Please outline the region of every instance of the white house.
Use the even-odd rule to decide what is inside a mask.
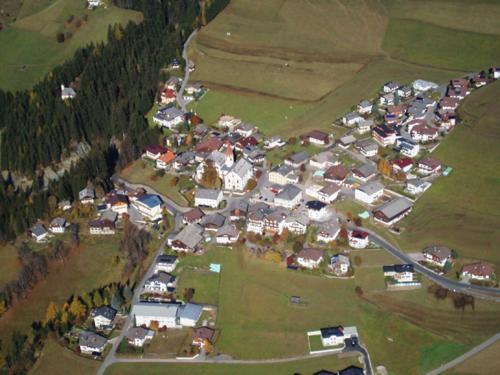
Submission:
[[[363,114],[367,114],[371,113],[373,106],[373,105],[370,101],[366,100],[363,100],[358,104],[357,109],[358,113]]]
[[[311,269],[318,268],[320,264],[324,258],[324,252],[319,249],[309,248],[305,248],[300,251],[297,255],[297,263],[301,266],[305,268]]]
[[[161,272],[165,272],[169,273],[174,271],[176,267],[179,262],[178,257],[174,255],[168,255],[162,254],[164,255],[159,255],[156,260],[155,265],[154,272],[156,273]]]
[[[364,134],[370,131],[371,129],[374,125],[374,121],[370,119],[368,120],[362,119],[364,120],[359,121],[356,126],[357,132],[359,134]]]
[[[421,194],[427,190],[432,184],[432,183],[423,180],[418,178],[413,178],[415,179],[411,179],[407,180],[406,185],[406,189],[409,193],[413,195],[417,195]]]
[[[302,190],[296,186],[289,184],[284,187],[284,189],[277,194],[274,199],[274,205],[291,209],[299,204],[302,197]]]
[[[351,230],[348,234],[348,238],[349,246],[353,248],[361,249],[366,248],[369,244],[369,234],[366,232],[359,230]]]
[[[328,216],[329,212],[327,205],[327,204],[322,202],[318,200],[314,200],[312,201],[308,201],[306,204],[307,211],[308,213],[308,217],[312,220],[322,220],[326,218]]]
[[[138,210],[140,214],[149,219],[153,221],[161,219],[163,214],[161,204],[162,206],[162,200],[158,195],[152,194],[144,194],[137,199],[133,203],[134,207]]]
[[[29,233],[33,239],[34,238],[37,242],[43,242],[47,237],[49,233],[48,232],[42,224],[37,223],[30,229]]]
[[[410,135],[413,140],[419,142],[428,142],[434,140],[438,138],[439,133],[437,129],[428,127],[424,125],[414,126],[410,131]]]
[[[368,204],[372,204],[380,198],[381,198],[384,192],[384,188],[383,184],[378,181],[371,181],[366,183],[355,189],[355,199]]]
[[[180,306],[178,311],[179,321],[180,325],[184,327],[195,327],[202,314],[203,309],[201,305],[191,303],[187,303],[187,304]]]
[[[68,99],[70,100],[75,98],[76,97],[76,93],[74,89],[71,87],[66,87],[63,85],[61,85],[61,99],[64,100]]]
[[[141,327],[131,327],[126,334],[127,342],[131,345],[135,347],[143,347],[146,343],[151,341],[154,337],[154,331]]]
[[[334,183],[328,183],[324,185],[317,185],[313,184],[306,188],[306,194],[324,203],[329,204],[333,203],[337,198],[340,191],[340,186]]]
[[[320,227],[318,229],[317,236],[316,234],[316,239],[318,242],[329,243],[336,240],[340,232],[340,226],[336,223],[332,221],[329,222],[324,224]]]
[[[363,156],[368,157],[373,157],[377,155],[379,147],[377,143],[369,139],[365,139],[358,141],[355,145],[355,147]]]
[[[492,265],[484,262],[478,262],[469,264],[463,266],[461,272],[461,277],[470,279],[479,280],[489,280],[493,278],[494,274],[494,269]]]
[[[342,118],[342,123],[347,126],[353,126],[363,120],[363,117],[358,114],[359,113],[353,112],[351,112],[347,114]]]
[[[239,238],[240,232],[236,227],[235,225],[231,224],[227,224],[217,229],[216,239],[216,243],[221,244],[233,244],[237,242]]]
[[[412,84],[414,90],[420,92],[424,92],[437,89],[439,87],[436,83],[420,79],[416,79]]]
[[[337,275],[344,275],[349,271],[350,267],[350,260],[348,256],[341,254],[334,254],[330,259],[330,263],[328,267],[329,271]]]
[[[392,81],[388,81],[390,82],[385,83],[382,91],[387,94],[388,93],[393,93],[397,91],[397,89],[401,86],[397,83]]]
[[[270,150],[275,148],[279,148],[285,145],[286,143],[280,137],[276,136],[270,138],[265,140],[264,144],[264,148],[268,150]]]
[[[229,132],[230,132],[234,131],[237,127],[241,125],[242,122],[241,119],[228,115],[223,115],[219,118],[218,122],[218,126],[221,128],[227,128]]]
[[[117,311],[109,306],[104,306],[93,309],[90,314],[90,315],[93,320],[95,328],[102,330],[105,329],[109,329],[113,327],[113,322],[115,318]]]
[[[414,268],[412,264],[397,264],[393,265],[383,266],[384,276],[393,278],[397,283],[406,283],[413,282],[415,277]]]
[[[176,304],[143,303],[138,303],[133,305],[131,313],[135,320],[135,326],[141,326],[150,327],[152,322],[157,322],[159,328],[165,327],[168,328],[179,328],[177,321],[178,305]]]
[[[144,291],[152,293],[166,293],[172,291],[176,286],[176,277],[166,272],[161,271],[156,273],[148,279],[146,281],[144,285]]]
[[[221,190],[213,189],[197,189],[195,196],[195,200],[194,205],[198,207],[206,207],[217,208],[222,201],[223,197],[223,194]]]
[[[83,204],[93,204],[94,202],[95,196],[95,192],[93,188],[83,188],[79,193],[79,201]]]
[[[335,346],[344,345],[346,340],[353,337],[357,337],[357,331],[355,327],[347,327],[338,326],[334,327],[327,327],[320,330],[321,335],[321,339],[323,346]]]
[[[81,332],[79,336],[79,344],[80,352],[86,354],[102,353],[107,345],[107,339],[95,333],[91,332]]]
[[[451,250],[445,246],[433,245],[425,248],[422,251],[423,256],[426,261],[437,265],[443,268],[447,262],[451,259]]]
[[[174,128],[185,121],[185,116],[183,112],[175,107],[168,107],[159,110],[153,117],[153,122],[158,125],[170,129]]]
[[[283,226],[285,228],[291,233],[298,235],[305,234],[307,230],[309,223],[309,218],[302,214],[292,214],[285,219]]]
[[[170,151],[165,147],[158,144],[152,144],[145,147],[143,157],[146,157],[152,160],[156,160],[158,159],[163,155]]]
[[[49,226],[49,230],[53,233],[63,233],[65,232],[66,224],[66,220],[62,217],[55,217],[51,222]]]
[[[269,182],[274,183],[281,185],[284,185],[298,183],[299,179],[298,174],[297,176],[296,171],[292,166],[285,164],[281,164],[272,168],[268,176]]]
[[[403,155],[412,158],[416,157],[420,151],[420,147],[418,144],[402,138],[401,138],[396,141],[396,145],[399,149],[399,152]]]
[[[241,157],[233,166],[229,172],[224,175],[224,189],[231,191],[243,191],[245,188],[248,182],[253,176],[253,168],[252,164],[245,159]]]
[[[429,157],[426,157],[419,161],[418,166],[418,172],[424,175],[428,175],[441,172],[442,167],[441,163],[437,160],[433,158]]]
[[[500,67],[494,67],[493,69],[492,67],[493,78],[495,79],[499,79],[500,77]]]
[[[88,225],[89,229],[89,233],[92,235],[111,235],[115,234],[115,223],[107,219],[95,219],[97,220],[93,220],[89,221]]]

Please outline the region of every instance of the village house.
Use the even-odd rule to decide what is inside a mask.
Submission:
[[[355,147],[363,156],[368,157],[373,157],[377,155],[378,153],[379,145],[376,143],[369,139],[364,139],[357,142],[356,141]]]
[[[372,136],[374,140],[382,146],[385,147],[392,145],[396,142],[396,131],[392,128],[386,125],[378,125],[372,129]]]
[[[320,329],[321,339],[323,346],[336,346],[345,345],[345,340],[349,339],[353,337],[357,337],[357,331],[355,327],[349,327],[338,326],[334,327],[328,327]]]
[[[184,252],[196,252],[200,243],[202,242],[204,229],[200,225],[196,224],[192,224],[185,227],[177,234],[173,236],[169,243],[173,251]]]
[[[258,208],[254,209],[250,209],[247,219],[246,226],[246,231],[249,233],[253,233],[262,235],[264,232],[264,222],[266,214],[269,208],[266,209],[262,208]]]
[[[158,144],[151,144],[144,149],[144,152],[143,157],[146,157],[152,160],[156,160],[169,151],[167,148],[162,146]]]
[[[307,133],[305,134],[300,137],[302,141],[307,141],[311,143],[316,145],[323,146],[328,145],[330,141],[329,136],[327,133],[318,130],[314,130]]]
[[[114,326],[114,320],[116,316],[117,312],[116,310],[109,306],[103,306],[92,309],[90,316],[93,320],[95,328],[101,330],[112,329]]]
[[[158,125],[162,127],[167,127],[165,128],[171,129],[175,128],[177,125],[182,124],[185,120],[185,116],[182,111],[175,107],[167,107],[159,110],[153,117],[153,122]]]
[[[91,332],[81,332],[79,336],[79,344],[80,352],[84,354],[100,355],[104,350],[107,343],[107,339],[95,333]]]
[[[255,148],[258,145],[259,141],[253,136],[247,136],[249,137],[244,137],[239,139],[235,144],[235,148],[236,150],[241,152],[246,149],[247,150],[251,150]]]
[[[351,112],[347,114],[342,118],[342,124],[348,126],[353,126],[355,125],[362,120],[363,120],[363,117],[361,116],[356,112]]]
[[[338,236],[340,232],[340,227],[337,222],[331,221],[330,221],[319,226],[316,237],[317,242],[329,243],[335,241]]]
[[[275,136],[265,140],[264,144],[264,148],[267,150],[270,150],[275,148],[279,148],[285,145],[286,143],[280,137],[276,136]]]
[[[452,112],[456,110],[459,105],[460,101],[460,100],[456,98],[444,97],[443,96],[438,103],[438,108],[444,111],[450,111]]]
[[[281,234],[284,228],[285,223],[288,213],[285,209],[280,208],[276,208],[276,209],[266,212],[263,221],[263,227],[264,233],[268,235]]]
[[[58,203],[58,208],[63,211],[67,211],[71,209],[72,206],[70,201],[68,200],[64,200]]]
[[[93,204],[94,202],[95,196],[95,192],[93,188],[88,187],[83,189],[79,192],[79,200],[81,204]]]
[[[205,154],[207,155],[215,151],[216,151],[220,150],[224,143],[224,142],[219,139],[214,137],[211,137],[204,140],[197,144],[195,148],[195,152],[198,154]]]
[[[439,87],[436,83],[420,79],[416,79],[412,84],[414,90],[418,92],[424,92],[437,89]]]
[[[324,180],[328,182],[334,182],[332,183],[342,184],[346,178],[349,173],[349,169],[342,165],[336,165],[327,169],[324,174]]]
[[[160,102],[165,105],[167,105],[175,102],[177,97],[177,92],[173,89],[167,87],[163,89],[160,95]]]
[[[270,172],[268,178],[269,178],[269,182],[281,185],[293,184],[298,183],[299,179],[298,175],[296,174],[296,170],[291,166],[287,164],[279,164],[272,168]]]
[[[429,142],[437,139],[439,134],[438,130],[437,129],[428,127],[424,125],[419,125],[421,126],[416,126],[411,129],[410,133],[411,139],[417,142]]]
[[[359,230],[351,230],[348,234],[348,242],[350,247],[358,249],[362,249],[366,248],[369,244],[369,234],[366,232]]]
[[[413,159],[412,159],[408,157],[401,157],[391,161],[391,165],[394,172],[395,173],[399,173],[401,172],[406,173],[410,172],[413,167]]]
[[[220,213],[211,213],[203,217],[199,224],[201,226],[205,229],[205,231],[217,232],[219,229],[223,227],[226,221],[226,216],[225,216]]]
[[[154,331],[141,327],[130,327],[126,334],[126,338],[129,345],[140,348],[144,346],[147,343],[151,341],[154,337]]]
[[[198,207],[203,207],[218,208],[219,204],[221,203],[223,198],[223,194],[221,190],[213,189],[206,189],[198,188],[195,193],[195,198],[194,205]]]
[[[215,335],[215,330],[211,328],[204,326],[203,327],[199,327],[194,329],[193,331],[192,338],[192,345],[195,346],[202,348],[207,346],[207,342],[209,345],[213,344],[213,339]]]
[[[185,170],[194,165],[195,159],[195,153],[191,151],[185,151],[187,152],[182,152],[178,154],[173,162],[172,166],[175,171],[180,171]]]
[[[402,219],[410,213],[412,209],[412,202],[405,198],[399,197],[384,204],[378,208],[373,211],[374,220],[388,226],[392,225]]]
[[[111,235],[115,234],[115,223],[107,219],[103,219],[102,218],[98,219],[89,221],[88,225],[89,229],[89,233],[92,235]]]
[[[113,212],[117,213],[120,217],[128,212],[129,203],[129,198],[127,195],[123,194],[114,193],[107,196],[106,196],[105,200],[107,204],[107,205]]]
[[[182,327],[195,327],[202,314],[203,309],[201,305],[196,304],[192,303],[188,303],[180,306],[178,313],[179,318],[179,322]]]
[[[64,87],[66,86],[62,84],[61,87],[61,99],[63,100],[67,100],[67,99],[71,100],[75,98],[76,97],[76,93],[74,89],[71,87]]]
[[[378,181],[372,181],[364,184],[355,189],[355,193],[354,197],[355,199],[368,204],[372,204],[376,201],[383,196],[384,190],[384,185]]]
[[[398,83],[392,81],[388,81],[390,82],[385,83],[382,90],[385,93],[395,93],[400,86]]]
[[[403,117],[406,111],[406,107],[407,106],[399,104],[401,105],[388,105],[386,108],[386,114],[389,114],[399,119],[399,118]]]
[[[362,100],[357,106],[357,109],[358,113],[363,114],[370,114],[372,111],[373,105],[370,101],[366,100]]]
[[[436,245],[425,247],[422,251],[424,258],[427,262],[437,265],[443,268],[447,262],[451,260],[451,250],[447,247]]]
[[[161,219],[163,215],[162,208],[162,202],[161,198],[157,195],[153,194],[144,194],[132,203],[139,213],[149,220],[154,221]]]
[[[170,77],[169,78],[166,82],[164,87],[173,90],[177,90],[177,88],[181,85],[182,81],[182,79],[178,77],[174,76]]]
[[[418,172],[423,175],[428,175],[440,173],[442,169],[442,166],[440,162],[436,159],[429,157],[425,157],[419,161],[418,164]]]
[[[246,123],[241,123],[234,131],[244,137],[249,137],[253,135],[254,134],[258,133],[258,127],[257,127],[254,125]]]
[[[205,215],[205,214],[200,208],[196,207],[188,211],[183,214],[183,223],[186,224],[192,224],[199,223],[201,220]]]
[[[324,170],[332,166],[340,164],[340,161],[339,161],[337,156],[331,151],[324,151],[315,155],[309,160],[309,164],[311,167]]]
[[[334,255],[330,257],[330,263],[328,267],[328,270],[338,276],[340,276],[344,275],[348,273],[350,268],[350,260],[348,256],[339,253]]]
[[[352,171],[353,177],[363,182],[366,182],[377,175],[377,169],[374,164],[367,163],[365,164],[364,164],[359,167],[354,168]]]
[[[329,204],[333,203],[336,200],[341,189],[337,184],[332,183],[328,183],[324,185],[310,185],[306,190],[306,194],[324,203]]]
[[[239,238],[240,234],[240,230],[236,228],[237,227],[233,224],[227,224],[217,229],[216,236],[216,243],[221,244],[233,244],[237,242]]]
[[[242,192],[246,188],[247,184],[253,176],[253,165],[244,158],[240,158],[227,174],[224,175],[224,187],[226,190],[233,191]]]
[[[420,147],[418,143],[414,143],[414,142],[404,138],[400,138],[396,140],[396,146],[399,151],[401,155],[412,158],[417,156],[420,151]]]
[[[414,178],[406,181],[406,191],[413,195],[417,195],[421,194],[427,190],[432,184],[432,183],[426,181],[418,178]]]
[[[64,233],[66,228],[67,222],[65,221],[67,220],[62,217],[57,217],[53,219],[49,225],[48,229],[53,233],[58,233],[56,234]]]
[[[171,292],[175,289],[176,285],[176,277],[166,272],[160,271],[149,278],[145,281],[144,288],[144,292],[155,293],[164,293]]]
[[[283,228],[285,228],[291,233],[297,235],[301,235],[306,233],[309,223],[309,219],[306,215],[300,214],[295,213],[285,218]]]
[[[311,248],[303,248],[297,255],[297,263],[302,267],[310,269],[318,268],[324,258],[324,251],[319,249]]]
[[[412,89],[411,87],[406,85],[407,86],[402,86],[399,88],[398,88],[396,92],[399,98],[403,98],[404,99],[408,98],[412,96]]]
[[[395,282],[401,284],[415,282],[415,275],[414,268],[412,264],[396,264],[394,265],[384,265],[383,268],[384,276],[394,279]]]
[[[159,328],[180,328],[178,323],[178,313],[179,305],[175,304],[144,303],[143,303],[135,303],[132,308],[131,315],[134,317],[136,326],[150,327],[152,322],[157,322]]]
[[[308,216],[311,220],[322,220],[326,218],[328,216],[329,212],[327,205],[327,204],[322,202],[318,200],[314,200],[306,202],[306,205]]]
[[[162,254],[155,259],[154,273],[164,272],[169,273],[173,272],[179,262],[178,257],[174,255],[170,255]]]
[[[185,90],[186,93],[191,96],[199,94],[202,92],[203,86],[198,82],[193,82],[195,83],[190,83],[186,85]]]
[[[461,277],[466,279],[481,280],[479,281],[487,280],[491,280],[494,276],[494,269],[492,265],[484,262],[477,262],[469,264],[463,266],[461,272]]]
[[[340,148],[346,149],[348,148],[357,141],[356,137],[355,137],[351,134],[339,138],[338,143],[337,143]]]
[[[342,370],[339,371],[337,375],[365,375],[365,373],[364,369],[357,366],[351,365]]]
[[[395,101],[395,94],[393,93],[386,93],[388,94],[381,95],[379,98],[379,104],[382,105],[393,105]]]
[[[375,124],[373,120],[372,119],[368,119],[368,120],[363,119],[356,124],[356,130],[358,134],[364,134],[370,132],[371,128],[375,126]]]
[[[302,197],[302,190],[296,186],[291,184],[288,184],[275,196],[274,201],[274,205],[284,207],[290,209],[291,209],[299,204]]]
[[[227,115],[223,115],[219,118],[218,123],[218,127],[224,129],[228,129],[229,132],[233,132],[242,122],[241,120],[233,116]]]
[[[309,158],[309,154],[305,151],[301,151],[299,152],[294,154],[285,159],[284,163],[294,168],[299,168],[304,164],[308,162]]]
[[[29,235],[38,242],[42,242],[45,241],[49,233],[48,232],[44,226],[43,224],[37,223],[29,230]]]
[[[159,169],[165,170],[169,168],[172,164],[176,157],[176,156],[172,151],[168,150],[166,151],[168,152],[163,153],[160,157],[156,159],[156,168]]]

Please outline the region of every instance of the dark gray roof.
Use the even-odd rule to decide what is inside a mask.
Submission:
[[[384,189],[384,185],[378,181],[371,181],[369,182],[364,184],[357,188],[359,190],[367,194],[367,195],[371,195],[379,191]]]
[[[200,317],[202,313],[202,306],[200,305],[195,304],[191,303],[186,303],[188,304],[183,305],[179,308],[179,312],[178,314],[180,318],[189,319],[197,321]]]
[[[376,210],[382,213],[386,218],[390,219],[395,217],[412,207],[412,203],[408,199],[399,197],[392,200],[386,203],[381,206]]]
[[[288,184],[290,185],[286,185],[284,189],[276,195],[276,198],[290,201],[294,199],[297,195],[301,193],[302,191],[301,189],[294,185]]]
[[[93,309],[91,315],[93,317],[103,316],[109,320],[113,320],[116,315],[117,311],[111,307],[109,306],[104,306]]]
[[[47,233],[47,231],[43,225],[38,223],[31,228],[31,230],[32,234],[36,236],[40,236]]]
[[[141,327],[132,327],[127,331],[126,336],[128,340],[133,340],[137,339],[144,340],[148,334],[149,330],[145,328]]]
[[[212,189],[198,189],[195,193],[195,198],[204,199],[217,200],[221,192],[220,190]]]
[[[92,332],[81,332],[79,338],[79,345],[97,349],[99,349],[103,348],[106,344],[107,343],[107,339],[99,335]]]
[[[293,154],[286,159],[293,163],[302,163],[309,159],[309,155],[307,151],[300,151],[300,152]]]

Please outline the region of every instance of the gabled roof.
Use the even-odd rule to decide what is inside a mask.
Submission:
[[[363,192],[368,195],[372,195],[379,192],[379,191],[384,189],[384,185],[381,182],[377,181],[371,181],[364,184],[357,188],[358,190]]]
[[[145,194],[141,196],[136,200],[151,208],[152,208],[162,204],[162,200],[161,199],[158,195],[152,194]]]
[[[290,201],[294,200],[302,191],[301,189],[294,185],[289,184],[287,185],[286,185],[284,189],[276,195],[275,199],[280,199]]]
[[[195,329],[194,328],[193,334],[192,336],[193,340],[206,340],[211,341],[213,338],[215,334],[215,330],[211,328],[207,327],[203,326],[205,327],[199,327]]]
[[[99,307],[92,310],[91,315],[93,318],[97,317],[102,316],[110,320],[112,320],[115,318],[117,311],[111,307],[109,306],[101,306],[103,307]]]
[[[444,246],[437,245],[434,245],[424,248],[422,252],[425,254],[428,254],[443,260],[448,258],[451,257],[451,250],[448,248]]]
[[[295,164],[296,163],[302,163],[306,161],[309,157],[309,155],[307,151],[300,151],[288,157],[287,160]]]
[[[107,343],[107,339],[99,335],[92,332],[81,332],[79,338],[79,345],[97,349],[99,349],[103,348],[106,344]]]
[[[311,248],[305,248],[300,251],[297,255],[298,258],[309,259],[313,261],[319,261],[324,255],[324,251],[319,249]]]
[[[202,313],[202,306],[197,304],[190,303],[186,303],[188,304],[182,305],[179,309],[179,317],[182,319],[189,319],[197,321],[201,315]]]
[[[202,199],[215,200],[219,199],[221,192],[220,190],[214,189],[205,189],[201,188],[196,190],[195,195],[195,199]]]

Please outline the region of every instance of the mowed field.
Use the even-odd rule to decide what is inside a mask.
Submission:
[[[311,374],[324,369],[332,371],[340,370],[351,365],[360,365],[355,357],[343,358],[339,358],[335,356],[331,356],[324,358],[319,358],[297,361],[293,361],[288,363],[268,364],[251,365],[231,364],[116,364],[108,368],[105,375],[118,375],[149,374],[153,375],[166,373],[174,375],[230,375],[234,374],[243,375],[251,375],[255,374],[264,375],[289,375],[294,373]]]
[[[500,305],[477,300],[475,310],[458,311],[454,309],[451,300],[437,301],[426,290],[428,283],[418,290],[403,292],[386,292],[382,270],[382,265],[396,262],[391,256],[381,250],[373,250],[352,252],[362,257],[362,265],[355,270],[355,280],[337,280],[286,270],[284,266],[259,259],[240,248],[228,249],[212,248],[202,257],[187,257],[181,263],[179,268],[197,267],[201,269],[208,267],[208,263],[221,263],[222,267],[219,283],[216,274],[208,275],[207,283],[198,283],[198,272],[179,272],[179,279],[183,289],[192,286],[196,289],[193,302],[218,302],[217,327],[221,330],[216,346],[217,351],[228,354],[238,359],[261,359],[289,357],[307,354],[307,339],[306,332],[330,325],[356,325],[362,340],[368,347],[374,365],[385,365],[391,374],[417,374],[425,372],[459,355],[500,329]],[[300,296],[305,304],[298,306],[291,305],[290,296]],[[362,298],[356,296],[354,289],[359,285],[365,291]],[[213,294],[218,284],[218,297]]]
[[[196,108],[201,115],[213,120],[214,114],[234,112],[246,121],[256,121],[266,134],[282,134],[285,129],[295,135],[313,128],[329,129],[332,122],[364,98],[372,98],[384,82],[392,80],[408,83],[420,77],[442,83],[473,70],[486,69],[498,62],[500,50],[500,29],[498,22],[500,3],[491,1],[388,1],[374,2],[341,0],[333,2],[316,0],[306,2],[298,0],[232,0],[228,7],[212,22],[199,33],[190,47],[190,56],[196,63],[196,70],[191,77],[212,88],[212,97],[219,96],[226,100],[212,101],[205,106],[201,103]],[[258,122],[257,117],[236,109],[246,103],[256,113],[274,108],[281,118],[277,123]],[[284,117],[280,107],[283,101],[295,106],[302,102],[307,109],[298,116]],[[262,103],[256,101],[260,96]]]
[[[500,343],[498,340],[495,344],[477,354],[451,370],[444,373],[447,375],[471,375],[494,374],[498,373],[500,369],[500,358],[498,354],[500,351]]]
[[[114,6],[100,7],[92,11],[86,9],[86,0],[28,0],[23,2],[16,21],[10,24],[0,32],[0,88],[9,90],[24,89],[31,87],[55,66],[62,63],[73,55],[77,49],[91,42],[99,42],[104,40],[107,36],[108,25],[118,23],[125,25],[130,21],[139,22],[143,19],[141,13],[123,9]],[[55,36],[60,32],[64,33],[71,32],[73,36],[63,43],[58,43]],[[75,19],[70,23],[66,22],[71,14]],[[76,19],[82,20],[81,27],[76,26]],[[84,14],[88,17],[87,21],[83,21]]]
[[[500,241],[500,172],[498,168],[500,131],[498,120],[500,113],[498,102],[500,94],[500,82],[496,82],[475,92],[465,100],[459,111],[463,121],[432,155],[447,165],[453,166],[454,170],[448,177],[442,177],[418,200],[413,212],[401,223],[406,229],[400,238],[395,238],[405,250],[411,251],[420,250],[425,246],[435,243],[442,244],[457,250],[461,256],[472,259],[485,260],[495,263],[496,269],[500,271],[500,252],[498,248]]]

